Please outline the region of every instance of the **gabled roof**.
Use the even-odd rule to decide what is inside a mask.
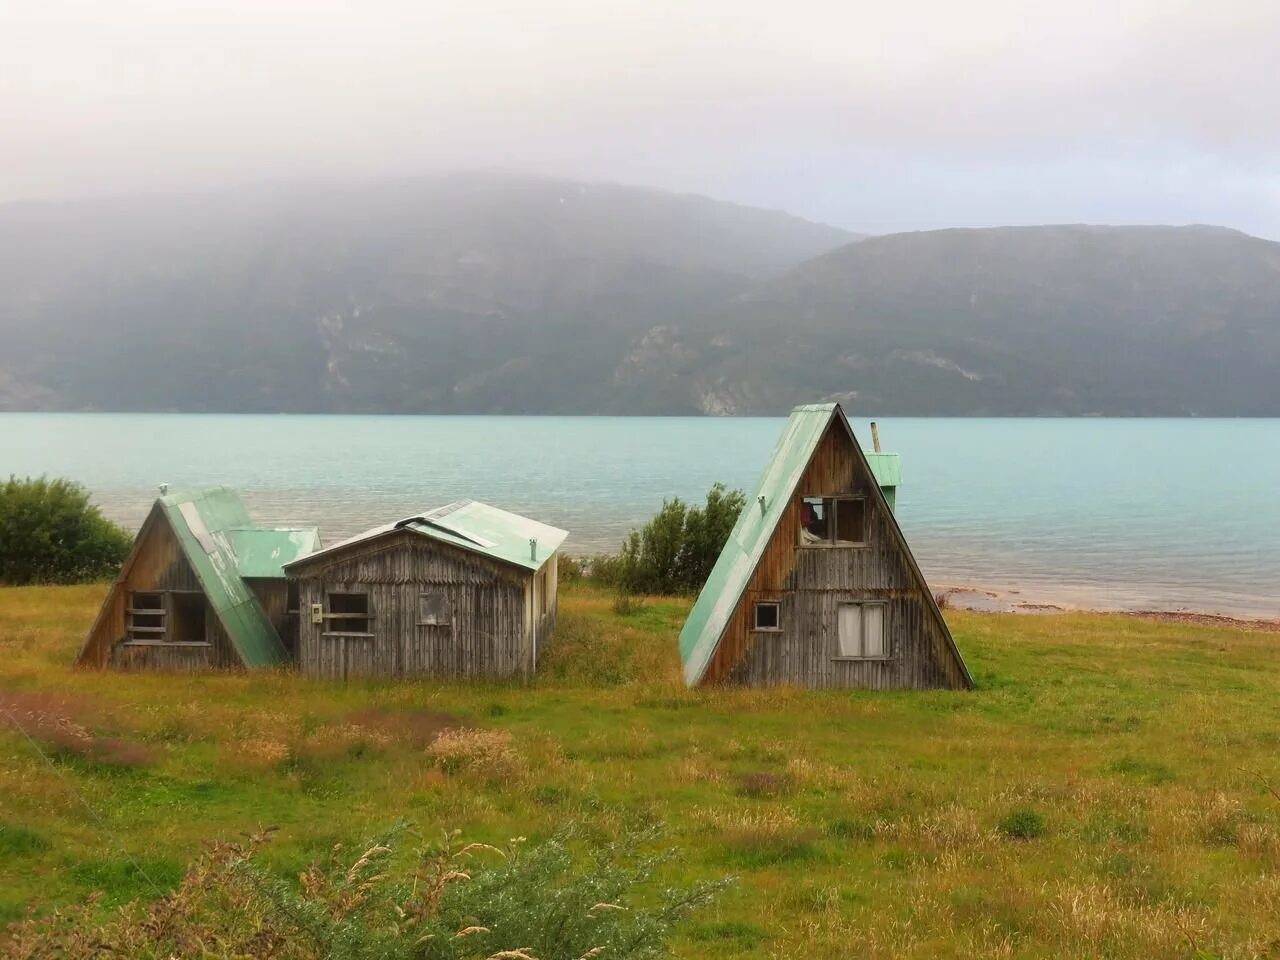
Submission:
[[[756,568],[764,554],[796,488],[833,419],[839,419],[879,486],[895,486],[901,481],[897,455],[890,454],[873,455],[874,460],[863,454],[838,402],[795,406],[753,496],[749,497],[680,634],[680,648],[686,685],[693,686],[700,682]],[[917,582],[926,584],[893,514],[877,487],[875,495],[879,497],[893,535],[904,552]],[[930,590],[924,589],[928,603],[946,635],[950,636]]]
[[[167,493],[157,500],[152,513],[163,513],[203,589],[209,603],[247,668],[283,663],[288,656],[277,633],[243,577],[283,578],[283,564],[320,545],[315,528],[281,529],[254,529],[247,511],[236,492],[225,487],[208,489]],[[136,555],[137,546],[120,574],[123,580]]]
[[[565,540],[568,532],[477,501],[464,499],[396,522],[380,526],[310,554],[286,566],[293,568],[355,545],[398,534],[405,530],[532,571],[540,569]],[[536,540],[536,554],[531,547],[530,540]]]

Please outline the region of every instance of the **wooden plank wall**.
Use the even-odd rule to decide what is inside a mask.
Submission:
[[[241,667],[241,661],[213,610],[206,606],[205,629],[209,647],[171,647],[121,646],[126,634],[126,615],[130,594],[136,591],[203,591],[162,511],[155,509],[144,525],[132,564],[110,593],[81,657],[81,664],[99,667],[108,666],[129,670],[192,670]]]
[[[276,630],[290,656],[296,658],[297,652],[297,639],[298,617],[288,611],[287,596],[287,581],[282,578],[247,578],[245,582],[254,594],[268,619]]]
[[[517,569],[410,532],[350,548],[291,571],[300,588],[299,662],[304,675],[331,678],[429,676],[443,678],[501,678],[527,674],[531,666],[530,633],[525,626],[530,576]],[[336,592],[368,593],[373,637],[330,636],[326,625],[310,623],[311,604],[326,604],[326,594]],[[444,627],[418,624],[418,600],[420,593],[444,593],[452,621]]]
[[[530,603],[532,613],[530,619],[532,627],[532,648],[534,652],[532,668],[536,670],[537,662],[553,639],[558,611],[558,553],[551,556],[542,569],[532,580],[533,588]],[[546,592],[545,613],[543,601],[543,592]]]
[[[791,684],[812,687],[855,687],[880,689],[965,687],[964,676],[929,608],[925,593],[917,588],[906,556],[899,550],[887,517],[870,491],[875,479],[863,468],[841,421],[833,419],[757,568],[707,670],[705,682],[726,682],[756,685]],[[800,546],[801,499],[809,497],[852,494],[867,496],[867,543],[856,547]],[[880,660],[839,660],[836,608],[840,602],[884,601],[887,658]],[[779,601],[781,632],[754,631],[754,602]]]

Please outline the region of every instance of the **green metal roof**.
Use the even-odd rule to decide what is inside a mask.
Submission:
[[[313,528],[239,528],[229,531],[239,573],[243,577],[264,579],[284,577],[283,565],[322,548],[317,529]]]
[[[866,458],[878,485],[883,489],[894,488],[901,485],[901,469],[899,453],[863,452]]]
[[[533,571],[540,569],[565,540],[567,532],[520,515],[476,501],[460,500],[445,506],[389,524],[383,525],[305,556],[287,566],[294,567],[356,544],[392,535],[406,530]],[[536,546],[531,546],[530,540],[536,540]]]
[[[243,576],[282,577],[281,562],[271,566],[271,553],[289,547],[295,557],[304,544],[319,541],[314,530],[282,531],[252,529],[251,520],[239,496],[229,488],[168,492],[157,501],[157,507],[164,512],[214,611],[247,667],[263,667],[285,662],[288,656],[278,635]],[[242,570],[236,543],[245,546],[249,573]]]
[[[837,403],[798,405],[792,412],[759,483],[729,537],[680,634],[680,648],[686,685],[695,686],[701,679],[727,625],[786,508],[788,502],[834,416],[843,416]],[[894,488],[900,483],[899,455],[882,453],[866,455],[879,487]]]
[[[834,413],[835,404],[797,406],[793,411],[756,489],[748,499],[680,634],[680,648],[686,684],[692,686],[699,682],[740,599],[779,522],[791,494],[799,482]]]

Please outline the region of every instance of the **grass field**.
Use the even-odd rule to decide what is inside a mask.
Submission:
[[[6,724],[0,738],[0,921],[106,890],[108,903],[153,894],[131,857],[158,886],[174,884],[203,841],[273,824],[280,828],[265,860],[283,873],[295,872],[340,841],[356,842],[401,818],[486,841],[547,836],[568,821],[603,837],[655,820],[665,824],[664,845],[680,848],[671,878],[739,877],[741,882],[685,926],[676,947],[683,957],[1280,957],[1280,801],[1267,787],[1280,784],[1280,635],[1103,615],[1020,616],[947,613],[979,688],[970,693],[883,693],[726,690],[687,692],[679,682],[675,638],[687,604],[654,600],[621,617],[607,595],[579,585],[565,590],[559,639],[534,685],[330,684],[289,675],[157,676],[80,672],[69,667],[105,588],[0,589],[0,700],[34,733],[53,765]]]

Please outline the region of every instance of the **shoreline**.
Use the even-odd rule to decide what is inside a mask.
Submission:
[[[941,608],[983,613],[1008,613],[1026,615],[1044,615],[1078,613],[1119,614],[1152,621],[1219,626],[1267,632],[1280,632],[1280,609],[1274,613],[1231,608],[1208,609],[1197,606],[1180,606],[1171,608],[1134,594],[1099,592],[1096,587],[1081,585],[1006,585],[994,586],[944,583],[933,589]]]

